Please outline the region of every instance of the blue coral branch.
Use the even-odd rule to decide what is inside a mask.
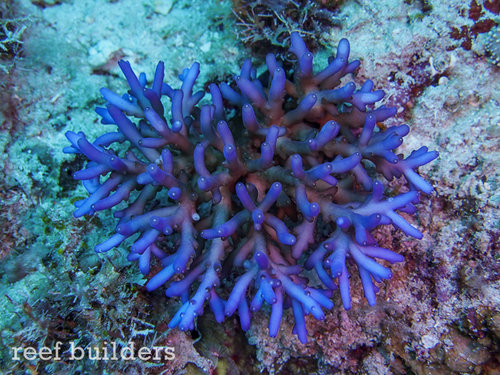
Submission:
[[[353,267],[358,271],[351,277],[359,277],[368,305],[374,305],[381,282],[394,276],[387,263],[403,262],[403,256],[377,245],[374,230],[381,225],[392,225],[418,240],[424,236],[408,216],[416,212],[420,193],[432,193],[433,187],[417,170],[439,156],[424,146],[405,157],[396,152],[411,129],[405,124],[389,127],[380,124],[396,114],[395,109],[379,104],[386,94],[367,79],[359,89],[350,77],[361,64],[358,60],[350,61],[350,43],[342,38],[334,55],[322,70],[315,71],[314,57],[299,34],[293,32],[290,50],[297,60],[294,69],[285,68],[272,53],[266,56],[267,75],[259,76],[250,59],[245,60],[239,73],[231,81],[207,85],[211,100],[200,103],[206,92],[197,88],[201,65],[196,62],[181,71],[178,86],[165,83],[164,62],[158,63],[150,85],[145,74],[136,74],[128,62],[120,60],[119,65],[129,86],[128,92],[122,95],[105,88],[100,89],[105,103],[95,110],[108,130],[92,142],[81,132],[68,131],[66,153],[83,155],[89,162],[72,176],[82,182],[90,196],[76,202],[74,216],[79,217],[110,209],[118,221],[113,235],[94,247],[96,252],[106,252],[119,245],[129,249],[128,257],[148,279],[146,290],[151,291],[164,286],[167,297],[180,299],[179,310],[170,318],[169,327],[190,331],[208,304],[218,323],[238,312],[243,331],[250,329],[254,314],[267,304],[270,308],[269,336],[276,337],[289,307],[295,321],[293,331],[303,345],[307,342],[306,315],[322,321],[338,291],[345,310],[352,308],[350,280]],[[403,193],[391,194],[386,190],[380,176],[389,181],[402,176],[410,189]]]

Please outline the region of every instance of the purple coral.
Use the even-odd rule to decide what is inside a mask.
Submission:
[[[246,60],[234,84],[210,84],[211,104],[200,105],[204,91],[192,93],[199,70],[198,62],[183,71],[181,89],[174,89],[163,82],[163,63],[159,62],[150,88],[144,74],[136,76],[128,62],[121,61],[120,66],[130,86],[129,92],[121,96],[105,88],[100,91],[107,101],[106,108],[96,108],[104,124],[113,124],[118,128],[90,142],[83,133],[66,132],[71,145],[64,152],[84,154],[89,160],[86,168],[73,174],[75,179],[82,180],[90,196],[76,203],[75,217],[118,206],[113,216],[119,219],[115,234],[94,249],[98,252],[108,251],[130,238],[129,260],[138,261],[140,271],[146,275],[154,273],[145,287],[150,291],[168,283],[167,296],[180,297],[183,303],[168,325],[183,330],[192,329],[196,318],[209,305],[219,323],[238,310],[242,328],[248,330],[252,315],[265,303],[271,306],[269,335],[277,336],[284,309],[291,307],[295,320],[294,332],[304,344],[308,340],[304,316],[310,314],[319,320],[324,318],[323,309],[332,309],[331,294],[338,286],[345,309],[351,308],[348,257],[356,264],[368,303],[375,304],[376,282],[392,277],[390,270],[377,262],[376,258],[392,263],[403,261],[403,256],[378,246],[370,231],[379,225],[392,224],[408,235],[421,239],[422,234],[396,211],[414,214],[419,192],[431,193],[432,187],[415,170],[436,158],[438,153],[423,147],[404,158],[394,152],[410,129],[406,124],[382,130],[376,125],[395,114],[395,108],[372,107],[385,96],[368,80],[358,90],[352,81],[341,86],[341,80],[359,66],[359,61],[349,62],[349,41],[340,40],[336,55],[322,71],[313,73],[313,56],[298,33],[291,33],[291,50],[298,60],[293,75],[289,75],[272,54],[267,55],[268,80],[258,78],[250,60]],[[386,196],[377,171],[388,180],[404,175],[409,184],[409,191],[396,196]],[[230,116],[225,106],[237,109],[242,115]],[[170,111],[165,110],[164,95],[170,98]],[[226,290],[221,284],[227,285],[234,279],[232,290]],[[315,269],[315,273],[305,273],[304,269]]]

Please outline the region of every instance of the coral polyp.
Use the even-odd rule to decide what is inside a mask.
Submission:
[[[90,142],[83,133],[66,132],[71,145],[64,151],[84,154],[89,160],[85,168],[75,173],[74,178],[82,181],[90,196],[76,203],[75,218],[113,208],[118,221],[114,235],[95,247],[96,252],[105,252],[125,242],[129,249],[129,260],[138,262],[140,271],[150,278],[146,286],[149,291],[165,286],[167,296],[180,298],[183,303],[168,325],[183,330],[193,329],[196,319],[208,305],[219,322],[238,311],[242,329],[249,330],[252,315],[266,304],[270,306],[269,335],[277,336],[284,310],[291,307],[295,321],[294,332],[303,344],[307,341],[305,314],[323,320],[324,311],[333,308],[332,295],[339,288],[344,308],[351,309],[349,273],[357,268],[368,304],[375,304],[376,283],[392,277],[390,269],[377,261],[402,262],[403,256],[378,246],[371,232],[378,226],[391,224],[410,236],[421,239],[422,233],[399,213],[415,214],[420,192],[430,193],[434,188],[417,173],[417,168],[437,158],[438,153],[423,147],[404,157],[394,152],[410,129],[407,125],[384,127],[377,125],[397,113],[395,109],[376,105],[385,95],[382,90],[373,90],[374,83],[368,80],[359,88],[347,78],[359,67],[359,61],[349,61],[350,46],[346,38],[340,41],[335,55],[323,70],[314,73],[312,54],[298,33],[292,33],[290,51],[296,58],[296,68],[288,72],[271,53],[266,57],[267,73],[258,77],[250,60],[246,60],[232,83],[209,84],[210,102],[203,103],[204,91],[192,92],[201,67],[196,62],[181,74],[181,86],[178,90],[164,83],[164,64],[159,62],[150,86],[144,74],[136,75],[127,61],[118,63],[131,89],[122,96],[104,88],[100,91],[108,104],[95,110],[112,130]],[[394,195],[386,193],[382,177],[389,181],[404,176],[408,186],[405,193]]]

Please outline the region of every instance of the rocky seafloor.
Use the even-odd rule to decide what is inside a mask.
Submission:
[[[400,150],[405,153],[424,145],[441,153],[438,159],[419,170],[435,186],[435,193],[422,198],[414,224],[425,234],[420,242],[386,226],[374,232],[379,244],[405,256],[405,262],[392,266],[393,279],[383,283],[375,306],[367,306],[357,274],[352,276],[353,309],[345,312],[337,293],[332,297],[335,305],[322,322],[306,317],[310,340],[303,346],[292,333],[293,319],[284,318],[277,338],[268,337],[268,311],[258,312],[248,333],[242,332],[235,317],[217,325],[210,312],[199,318],[196,331],[186,333],[166,327],[177,305],[160,291],[149,293],[142,287],[147,280],[126,259],[124,248],[97,256],[92,248],[111,232],[115,222],[107,212],[74,220],[72,203],[87,193],[70,176],[83,165],[83,159],[61,152],[67,144],[64,132],[82,130],[95,137],[103,132],[93,108],[102,104],[99,87],[124,88],[116,63],[121,57],[130,60],[136,70],[151,74],[158,59],[165,61],[165,81],[171,81],[195,60],[201,63],[200,83],[236,74],[243,59],[253,52],[239,40],[232,8],[242,1],[94,0],[14,0],[0,5],[4,38],[0,67],[0,279],[0,372],[6,374],[195,374],[199,373],[220,374],[500,374],[500,305],[499,258],[500,70],[497,65],[499,9],[497,1],[386,1],[348,0],[335,5],[337,24],[324,30],[322,36],[333,48],[343,36],[351,41],[351,55],[363,62],[355,80],[373,79],[375,87],[386,90],[386,103],[398,107],[398,121],[410,124],[411,130]],[[114,341],[125,345],[131,340],[138,345],[172,345],[177,349],[174,361],[122,361],[14,360],[11,347],[52,347],[56,341],[91,346]],[[318,51],[325,56],[333,52],[323,45]]]

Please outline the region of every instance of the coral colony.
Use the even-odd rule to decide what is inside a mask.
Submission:
[[[416,169],[436,158],[438,153],[422,147],[405,158],[394,153],[410,129],[406,124],[385,129],[380,123],[396,114],[395,108],[373,106],[385,96],[382,90],[373,90],[373,82],[368,80],[358,90],[353,82],[341,83],[342,79],[357,69],[359,61],[348,61],[350,46],[346,39],[340,40],[336,55],[322,71],[313,72],[313,56],[298,33],[291,33],[291,50],[297,61],[293,72],[286,71],[271,53],[266,58],[268,73],[258,77],[250,61],[246,59],[234,84],[210,84],[211,104],[199,104],[205,93],[192,91],[200,69],[198,62],[183,71],[181,89],[175,89],[163,82],[164,63],[158,64],[150,87],[144,74],[136,75],[127,61],[120,61],[119,65],[130,87],[129,92],[121,96],[104,87],[101,92],[107,102],[106,107],[96,109],[104,124],[111,124],[109,132],[89,143],[84,133],[66,132],[70,145],[64,152],[84,154],[89,160],[86,168],[74,173],[74,178],[82,181],[90,197],[76,202],[75,218],[119,206],[114,215],[118,220],[115,234],[94,248],[96,252],[106,252],[132,237],[128,260],[138,262],[141,273],[152,276],[146,286],[149,292],[167,284],[166,296],[179,297],[183,303],[168,325],[183,330],[193,329],[196,319],[208,304],[218,323],[238,311],[242,329],[249,330],[252,315],[266,304],[270,306],[269,336],[277,336],[284,309],[291,308],[295,319],[294,332],[303,344],[307,341],[305,315],[311,314],[317,319],[324,319],[323,309],[332,309],[331,295],[338,287],[345,310],[351,308],[349,275],[357,267],[368,304],[375,304],[376,282],[391,278],[391,271],[376,261],[401,262],[404,257],[379,246],[370,232],[377,226],[392,224],[411,237],[421,238],[423,234],[396,212],[415,213],[420,191],[430,193],[433,187],[418,175]],[[389,181],[404,176],[410,191],[397,195],[386,193],[379,174]],[[170,111],[165,110],[165,94],[170,100]],[[129,148],[117,145],[126,142]]]

